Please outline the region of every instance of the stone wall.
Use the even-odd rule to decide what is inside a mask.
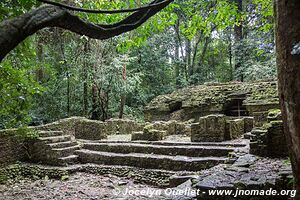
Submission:
[[[261,105],[265,107],[271,106],[267,110],[271,108],[279,108],[279,103],[276,82],[259,82],[255,83],[229,83],[192,86],[178,90],[170,94],[165,95],[161,95],[153,99],[145,108],[145,121],[166,121],[170,120],[185,121],[192,119],[197,119],[200,117],[212,114],[225,114],[227,105],[228,105],[238,96],[244,96],[244,100],[243,105],[250,105],[246,108],[252,109],[254,105]]]
[[[248,132],[252,129],[253,125],[253,118],[249,117],[243,118],[238,118],[228,117],[224,115],[210,115],[199,118],[199,122],[191,124],[191,142],[218,142],[235,139],[240,138],[243,134]]]
[[[157,130],[164,131],[166,132],[166,136],[169,135],[190,135],[190,122],[181,122],[174,120],[170,120],[172,121],[155,121],[151,123],[147,122],[143,128],[144,130],[147,129],[153,129]]]
[[[254,117],[254,125],[255,127],[259,127],[263,126],[267,121],[268,123],[268,115],[270,110],[277,109],[280,107],[278,103],[267,103],[254,102],[246,104],[245,105],[249,114],[250,115]]]
[[[142,131],[144,126],[144,124],[143,123],[139,123],[135,121],[127,119],[110,119],[105,121],[106,127],[107,125],[106,132],[107,130],[107,135],[116,134],[130,134],[133,132],[138,131]]]
[[[157,121],[150,123],[148,122],[144,124],[143,131],[133,131],[132,134],[132,140],[142,140],[155,141],[164,139],[166,136],[173,135],[183,135],[190,136],[191,134],[191,130],[189,122],[179,122],[175,120],[170,120],[172,121]]]
[[[268,114],[267,120],[268,122],[266,123],[261,127],[253,129],[251,133],[250,148],[250,153],[261,156],[274,157],[284,157],[288,156],[288,150],[284,133],[283,124],[282,120],[281,119],[281,114],[279,110],[271,110]]]
[[[10,130],[4,130],[0,131],[0,166],[11,164],[16,162],[17,161],[22,161],[27,159],[27,156],[24,144],[25,145],[23,141],[15,135],[15,132],[17,132],[17,129],[12,129]]]
[[[143,130],[144,124],[137,123],[131,120],[113,119],[104,122],[93,120],[89,120],[85,118],[81,117],[73,117],[64,119],[51,123],[34,127],[28,127],[27,129],[31,131],[62,131],[63,134],[70,135],[78,139],[97,140],[105,139],[109,134],[130,134],[135,131]],[[18,136],[19,129],[10,129],[6,130],[0,130],[0,165],[4,165],[13,163],[17,161],[28,160],[28,153],[25,153],[30,150],[27,147],[28,143],[23,142]],[[40,144],[35,144],[38,146]],[[45,153],[47,150],[45,148]]]
[[[32,128],[39,130],[61,130],[66,134],[71,135],[78,139],[98,140],[103,139],[107,137],[107,135],[118,134],[130,134],[135,131],[139,131],[143,130],[144,124],[136,122],[132,120],[122,119],[110,119],[104,122],[96,120],[91,120],[81,117],[70,117],[72,118],[63,119],[49,124],[38,126]]]
[[[106,131],[107,125],[106,123],[99,121],[84,119],[83,119],[79,121],[74,125],[75,138],[78,139],[98,140],[105,139],[107,136],[107,132],[109,131]]]
[[[205,117],[200,117],[198,123],[193,123],[191,126],[191,130],[192,134],[191,135],[191,141],[194,142],[211,142],[224,141],[226,136],[225,137],[226,129],[226,123],[225,116],[223,115],[209,115]]]

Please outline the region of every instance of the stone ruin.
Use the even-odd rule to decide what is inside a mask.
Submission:
[[[281,119],[277,116],[272,118],[271,116],[274,111],[279,109],[279,102],[276,82],[260,82],[258,83],[241,83],[219,84],[211,84],[195,86],[182,89],[166,95],[159,96],[152,100],[145,109],[145,119],[148,121],[165,120],[163,121],[174,120],[182,121],[186,126],[192,142],[218,142],[240,138],[245,134],[244,138],[251,139],[250,148],[251,153],[262,156],[277,157],[286,157],[288,152],[286,146],[282,123]]]
[[[124,174],[141,173],[146,179],[136,174],[135,178],[142,182],[149,183],[162,187],[170,186],[174,187],[191,179],[196,179],[196,186],[204,190],[211,187],[216,188],[226,185],[230,188],[236,188],[236,184],[240,184],[240,178],[245,179],[243,184],[253,183],[254,187],[265,186],[271,182],[275,186],[280,188],[285,186],[287,177],[291,177],[291,169],[279,164],[284,172],[284,180],[279,183],[277,173],[272,171],[267,175],[271,179],[255,181],[251,179],[258,172],[262,178],[266,170],[260,170],[260,165],[254,160],[258,159],[249,153],[259,156],[279,158],[287,156],[287,151],[279,108],[277,92],[277,86],[275,82],[262,82],[260,83],[240,83],[204,85],[185,88],[167,95],[157,96],[145,109],[145,123],[139,123],[131,120],[121,119],[112,119],[102,122],[79,117],[74,117],[35,127],[29,127],[28,130],[38,132],[39,138],[29,143],[16,141],[13,136],[17,129],[0,131],[0,165],[5,165],[21,160],[58,166],[67,166],[68,173],[76,171],[86,171],[90,173],[101,173]],[[213,181],[204,174],[195,176],[196,172],[210,168],[217,181]],[[119,166],[117,165],[127,166],[113,169],[108,166]],[[235,174],[235,179],[227,176],[229,174]],[[80,163],[80,167],[68,167]],[[257,162],[269,162],[261,160]],[[140,168],[145,169],[142,173]],[[91,166],[90,163],[97,164]]]
[[[262,125],[264,126],[254,128],[251,132],[250,137],[250,153],[261,156],[274,157],[287,157],[288,155],[288,150],[286,142],[286,139],[284,135],[283,124],[281,117],[281,113],[280,110],[270,110],[268,114],[267,120],[268,121]]]

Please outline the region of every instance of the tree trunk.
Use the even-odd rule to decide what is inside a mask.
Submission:
[[[126,96],[123,94],[121,97],[120,106],[119,115],[119,119],[122,119],[123,118],[124,110],[125,103],[126,99]]]
[[[279,95],[284,125],[284,130],[286,137],[290,155],[294,178],[294,187],[297,191],[297,195],[295,199],[300,200],[300,54],[299,50],[300,34],[300,0],[278,0],[275,2],[276,24],[276,44],[277,56],[278,78]],[[294,48],[297,43],[299,49]]]
[[[44,81],[44,74],[43,65],[41,65],[44,60],[44,55],[43,42],[42,37],[44,37],[40,34],[37,35],[36,48],[36,52],[37,60],[39,63],[39,67],[35,72],[36,76],[36,80],[40,83]]]
[[[186,46],[186,68],[188,69],[189,77],[190,77],[194,74],[194,70],[192,66],[191,65],[191,41],[188,39],[185,40]]]
[[[99,108],[98,101],[98,96],[97,91],[98,93],[97,87],[95,82],[92,87],[92,110],[91,119],[94,120],[99,120],[100,118]]]
[[[175,62],[175,74],[176,86],[179,86],[180,84],[180,80],[179,82],[180,76],[180,68],[179,59],[180,61],[179,54],[180,43],[179,34],[180,34],[179,31],[179,19],[177,19],[175,26],[176,37],[175,40],[175,56],[174,54],[175,60],[174,58]]]
[[[83,116],[87,117],[88,113],[88,64],[87,57],[84,57],[83,68]],[[89,40],[87,40],[84,45],[84,54],[87,55],[89,54],[90,47],[89,44]]]
[[[243,30],[242,21],[240,21],[239,24],[234,26],[235,45],[235,71],[238,72],[236,76],[236,80],[241,81],[243,81],[243,75],[242,71],[237,71],[241,68],[242,56],[242,47],[241,43],[243,38]],[[238,9],[238,13],[242,13],[243,9],[242,4],[242,0],[234,0],[234,1],[236,4]]]
[[[121,95],[120,105],[119,114],[119,118],[122,119],[123,117],[124,109],[126,98],[126,94],[124,93],[122,94]],[[122,75],[123,83],[125,86],[127,78],[127,74],[126,65],[124,65],[122,69]]]
[[[233,59],[232,50],[232,45],[231,34],[230,32],[228,39],[229,44],[228,45],[228,55],[229,59],[230,73],[230,81],[234,80],[233,79],[233,70],[232,57]]]
[[[97,76],[96,78],[97,68],[95,64],[94,63],[93,70],[93,78],[92,95],[92,112],[91,119],[94,120],[99,120],[100,118],[100,104],[98,102],[99,89],[97,87],[97,81],[96,83]]]

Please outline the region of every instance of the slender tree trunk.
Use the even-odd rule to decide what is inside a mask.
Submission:
[[[283,119],[284,125],[284,130],[288,145],[294,177],[294,187],[297,191],[297,195],[295,199],[300,200],[300,54],[299,50],[300,34],[300,0],[276,0],[275,3],[276,23],[276,45],[277,55],[278,77],[279,94]],[[298,44],[298,50],[294,47]]]
[[[92,95],[92,110],[91,119],[94,120],[99,120],[100,118],[99,107],[98,98],[98,94],[99,96],[98,91],[99,89],[97,87],[96,77],[97,69],[96,65],[94,65],[93,70],[93,78]]]
[[[94,120],[99,120],[100,118],[99,114],[98,101],[96,100],[98,100],[97,96],[98,98],[97,92],[97,88],[95,84],[93,84],[92,89],[92,110],[91,119]]]
[[[36,75],[36,79],[38,82],[42,82],[44,79],[44,73],[43,66],[40,64],[43,62],[44,58],[44,56],[43,42],[42,38],[43,36],[39,33],[38,32],[36,39],[37,37],[36,46],[36,51],[37,59],[39,63],[39,67],[40,68],[36,69],[35,73]]]
[[[121,97],[120,105],[119,118],[122,119],[123,118],[124,110],[125,103],[126,99],[126,97],[127,96],[123,95]]]
[[[123,94],[121,94],[120,106],[119,113],[119,118],[122,119],[123,117],[124,109],[126,98],[126,96],[124,92]],[[125,64],[122,69],[122,74],[123,84],[126,84],[127,75],[126,66]]]
[[[187,38],[185,42],[186,44],[186,68],[187,68],[189,73],[189,77],[193,75],[194,74],[194,70],[191,65],[191,41],[188,39]]]
[[[210,39],[209,37],[205,37],[205,39],[202,51],[200,55],[200,57],[198,63],[199,68],[198,66],[198,72],[200,72],[200,69],[204,62],[205,55],[207,51],[209,43],[210,43]]]
[[[243,38],[243,30],[242,21],[240,21],[240,24],[234,26],[235,46],[235,66],[236,76],[236,80],[241,81],[244,79],[242,71],[240,70],[242,63],[242,47],[241,43]],[[234,0],[234,1],[236,4],[238,9],[238,13],[242,13],[243,9],[242,4],[242,0]]]
[[[194,72],[198,71],[196,69],[195,63],[196,64],[197,53],[198,51],[199,45],[203,36],[203,35],[202,31],[199,35],[198,39],[196,40],[195,45],[193,49],[193,53],[191,67],[193,68]]]
[[[83,63],[83,116],[87,117],[88,113],[88,71],[89,61],[88,63],[87,58],[85,55]],[[89,56],[90,48],[89,40],[87,40],[84,45],[84,54]]]
[[[228,42],[229,40],[228,51],[229,62],[230,70],[230,81],[234,80],[233,79],[233,67],[232,60],[233,56],[232,51],[232,45],[231,34],[229,34]]]
[[[175,40],[175,60],[174,58],[175,62],[175,74],[176,86],[179,86],[180,84],[180,80],[179,82],[180,76],[180,71],[179,58],[180,60],[179,55],[180,41],[179,36],[180,32],[179,34],[179,20],[177,20],[175,26],[176,37]]]

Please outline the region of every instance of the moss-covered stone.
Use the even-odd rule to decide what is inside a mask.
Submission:
[[[4,184],[9,180],[21,180],[25,178],[36,179],[42,179],[46,177],[50,178],[51,179],[61,179],[61,177],[66,176],[68,175],[68,171],[62,169],[54,168],[48,168],[40,167],[35,165],[19,164],[14,164],[6,167],[0,168],[0,184]]]
[[[95,140],[99,140],[103,139],[107,137],[107,133],[106,128],[107,130],[107,124],[100,121],[84,119],[81,120],[75,123],[75,138],[80,139]]]
[[[277,157],[285,157],[288,155],[288,151],[285,136],[284,134],[283,123],[281,119],[281,113],[279,109],[273,109],[268,111],[268,122],[263,124],[259,129],[257,128],[253,130],[252,129],[251,135],[250,152],[254,154],[262,156]]]
[[[255,105],[261,105],[266,108],[266,110],[279,107],[279,102],[277,92],[277,87],[276,82],[259,82],[255,83],[231,83],[202,85],[187,87],[166,95],[162,95],[155,98],[145,107],[145,121],[158,121],[163,120],[165,121],[174,119],[179,120],[186,121],[192,118],[197,118],[211,114],[224,113],[227,104],[234,98],[234,94],[239,94],[246,95],[246,99],[244,101],[244,105],[248,105],[247,108],[255,110]]]
[[[236,119],[234,120],[230,120],[229,123],[230,139],[235,139],[241,137],[244,133],[244,120],[242,119]]]
[[[199,118],[199,122],[197,123],[193,123],[191,126],[191,141],[194,142],[210,142],[223,141],[225,140],[226,124],[226,117],[223,115],[207,115],[209,116],[201,117]]]

